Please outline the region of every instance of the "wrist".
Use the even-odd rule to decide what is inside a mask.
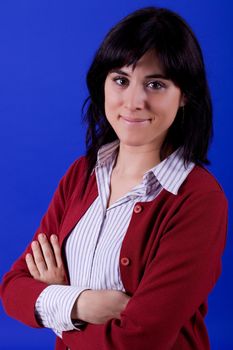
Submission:
[[[85,321],[85,311],[87,307],[88,302],[87,301],[87,295],[89,294],[90,290],[87,289],[81,292],[76,300],[72,309],[71,316],[72,322],[74,321],[72,320],[79,322]]]

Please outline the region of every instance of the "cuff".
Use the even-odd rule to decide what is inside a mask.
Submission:
[[[63,331],[68,331],[78,329],[78,323],[77,326],[72,322],[71,315],[72,309],[74,304],[76,300],[83,291],[90,288],[86,287],[82,288],[75,286],[50,285],[42,291],[38,298],[36,302],[35,309],[36,316],[43,325],[45,327],[53,329],[56,334],[60,336]]]

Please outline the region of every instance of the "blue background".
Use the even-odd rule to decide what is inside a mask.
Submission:
[[[223,273],[209,299],[209,311],[207,323],[213,350],[233,350],[233,319],[232,232],[232,192],[233,139],[232,134],[233,103],[232,92],[233,77],[232,72],[232,2],[227,0],[216,1],[206,0],[166,0],[162,1],[118,0],[61,1],[57,0],[1,0],[0,5],[0,150],[1,182],[0,220],[1,234],[0,257],[0,278],[10,267],[13,261],[20,255],[31,238],[50,200],[59,180],[73,160],[84,152],[84,127],[81,123],[81,109],[82,103],[87,94],[85,83],[85,75],[96,49],[111,26],[128,13],[140,7],[154,5],[167,7],[180,13],[192,27],[202,46],[207,68],[207,72],[213,98],[215,137],[210,152],[212,164],[210,168],[222,185],[228,197],[230,210],[228,242],[223,259]],[[33,330],[7,317],[0,304],[0,349],[53,349],[54,335],[48,330]]]

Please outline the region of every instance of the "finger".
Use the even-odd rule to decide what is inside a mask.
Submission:
[[[43,254],[41,250],[40,243],[37,241],[33,241],[31,245],[32,250],[33,254],[34,261],[38,270],[40,274],[43,274],[44,271],[47,271],[47,267]]]
[[[26,263],[29,271],[33,278],[38,279],[40,276],[39,270],[38,270],[36,265],[35,263],[32,255],[28,253],[25,258]]]
[[[61,255],[61,248],[60,248],[57,236],[53,234],[54,235],[51,235],[50,239],[53,249],[54,253],[57,266],[59,267],[63,266],[63,263]]]
[[[53,249],[45,234],[42,233],[38,235],[38,240],[40,244],[41,248],[44,258],[46,264],[48,269],[56,267],[56,263],[54,254]]]

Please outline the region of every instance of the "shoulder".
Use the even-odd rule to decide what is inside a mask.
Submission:
[[[69,175],[73,174],[71,175],[77,175],[81,172],[86,170],[87,166],[87,160],[85,156],[81,156],[75,160],[74,161],[70,166],[67,171],[65,175],[71,176]]]
[[[72,163],[67,170],[63,177],[63,179],[67,179],[71,180],[72,177],[76,178],[82,176],[85,171],[86,171],[87,167],[87,161],[85,156],[81,156]]]
[[[84,180],[84,178],[86,173],[87,165],[87,160],[85,156],[81,156],[81,157],[75,160],[70,166],[61,179],[59,183],[59,187],[61,191],[65,194],[64,195],[69,197],[69,195],[73,192],[75,188],[80,187]]]
[[[200,211],[202,212],[207,211],[211,212],[211,208],[216,212],[222,212],[222,210],[227,211],[228,205],[228,201],[226,197],[222,187],[212,173],[204,167],[196,165],[194,167],[180,188],[177,196],[173,199],[176,203],[181,204],[181,203],[186,207],[190,205],[193,209],[195,205],[195,211]]]
[[[201,224],[202,228],[200,232],[208,226],[215,225],[222,228],[224,233],[226,231],[228,212],[228,201],[221,186],[215,177],[204,167],[195,165],[179,189],[178,194],[176,195],[164,192],[163,199],[161,194],[161,206],[164,211],[162,216],[167,218],[168,227],[176,226],[180,222],[182,225],[188,222],[190,226],[196,227]]]
[[[186,179],[181,187],[180,192],[185,192],[189,191],[194,192],[220,192],[224,193],[222,187],[212,173],[204,167],[197,165],[196,164]]]

